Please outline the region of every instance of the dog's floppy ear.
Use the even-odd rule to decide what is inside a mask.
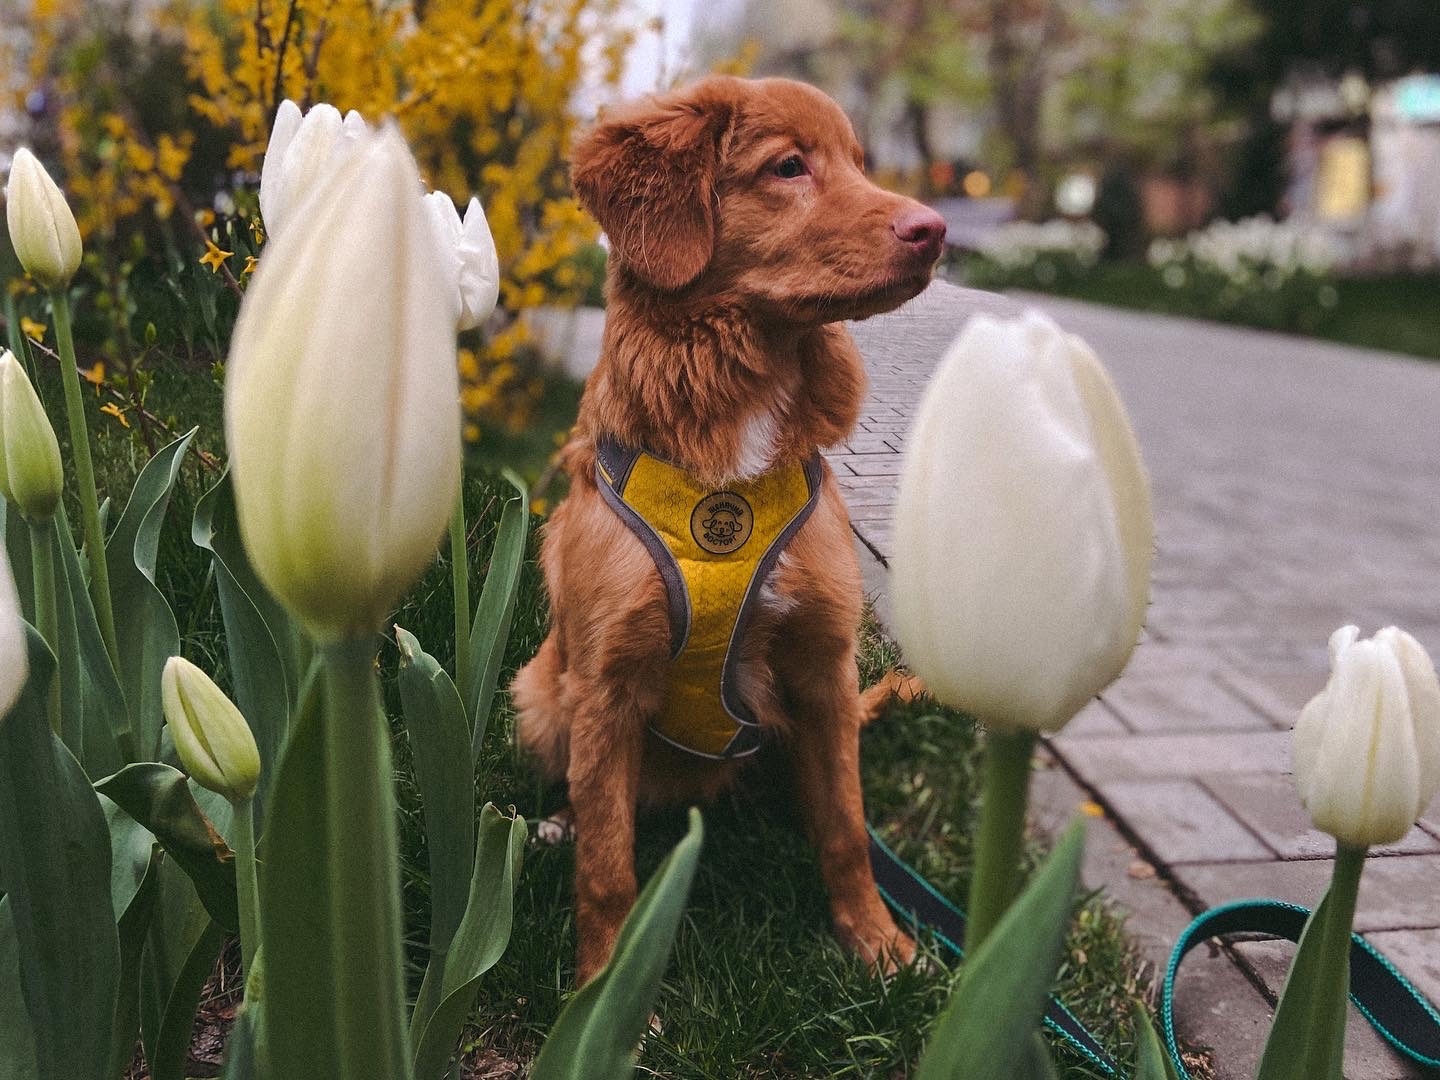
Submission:
[[[709,264],[715,239],[714,185],[721,141],[734,113],[734,79],[710,78],[678,92],[656,97],[611,113],[581,138],[572,154],[572,181],[578,197],[609,236],[613,254],[647,282],[669,291],[689,285]]]

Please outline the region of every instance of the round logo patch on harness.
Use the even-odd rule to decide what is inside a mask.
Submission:
[[[724,491],[705,496],[693,509],[690,521],[692,535],[698,545],[707,552],[719,555],[729,554],[742,548],[753,532],[754,518],[752,508],[745,498],[732,492]]]

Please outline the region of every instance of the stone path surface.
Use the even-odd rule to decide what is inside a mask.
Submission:
[[[894,552],[890,520],[910,420],[934,367],[957,331],[978,311],[1009,315],[1032,303],[1090,342],[1108,366],[1131,413],[1153,484],[1157,553],[1147,631],[1126,673],[1049,744],[1031,797],[1037,826],[1053,831],[1082,810],[1089,820],[1085,876],[1129,912],[1129,928],[1142,954],[1161,971],[1171,945],[1194,913],[1230,900],[1263,895],[1313,906],[1329,878],[1332,841],[1310,829],[1290,779],[1290,727],[1302,706],[1326,681],[1328,635],[1350,621],[1367,635],[1392,622],[1407,629],[1440,658],[1440,364],[1258,332],[1037,297],[1002,297],[938,283],[896,312],[852,325],[870,371],[870,395],[857,433],[829,457],[849,504],[868,585],[886,617],[886,562]],[[1255,942],[1194,951],[1181,972],[1178,1009],[1182,1036],[1213,1048],[1216,1080],[1253,1076],[1290,953],[1290,945]],[[1439,803],[1410,835],[1370,859],[1362,883],[1357,925],[1433,1001],[1440,1002],[1440,808]],[[1415,1075],[1351,1009],[1345,1074],[1351,1080],[1394,1080]],[[598,348],[598,315],[592,313],[572,338],[571,370],[584,373]]]
[[[1434,656],[1440,656],[1440,365],[1276,335],[1037,297],[1023,297],[1090,342],[1110,369],[1132,416],[1152,479],[1157,541],[1152,601],[1144,639],[1123,677],[1049,744],[1055,764],[1036,799],[1057,825],[1079,806],[1102,807],[1108,820],[1093,827],[1087,877],[1128,904],[1142,949],[1158,964],[1190,914],[1226,901],[1263,895],[1313,906],[1328,880],[1333,841],[1309,827],[1290,776],[1290,728],[1302,705],[1325,684],[1328,635],[1352,621],[1367,635],[1391,622],[1412,631]],[[857,534],[877,560],[869,584],[883,591],[883,563],[893,552],[890,519],[909,418],[945,345],[975,310],[1014,311],[1019,302],[937,284],[905,309],[853,326],[871,373],[871,393],[859,433],[829,458],[850,501]],[[1439,803],[1401,843],[1376,851],[1364,875],[1356,926],[1434,1001],[1440,1001],[1440,808]],[[1252,1075],[1266,1029],[1263,989],[1273,998],[1282,986],[1289,946],[1256,942],[1226,950],[1243,974],[1197,958],[1184,967],[1179,991],[1191,1035],[1215,1047],[1219,1077]],[[1374,1080],[1413,1075],[1360,1021],[1352,1025],[1346,1076]]]

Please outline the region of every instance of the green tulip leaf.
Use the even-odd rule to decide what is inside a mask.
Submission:
[[[1277,1008],[1257,1075],[1257,1080],[1341,1080],[1348,986],[1349,923],[1343,938],[1346,952],[1343,965],[1326,951],[1327,925],[1333,916],[1332,891],[1328,891],[1305,925]],[[1322,1014],[1326,1018],[1320,1023],[1315,1019]]]
[[[228,930],[237,930],[239,925],[234,854],[218,828],[199,806],[186,776],[170,765],[156,762],[130,765],[119,772],[96,783],[96,789],[113,800],[155,835],[166,851],[194,882],[200,899],[216,922]]]
[[[38,531],[4,500],[0,498],[0,530],[6,534],[6,546],[19,597],[23,617],[33,625],[39,626],[34,579],[34,546],[41,535],[50,550],[50,562],[54,575],[52,600],[55,621],[54,640],[49,643],[57,660],[59,685],[55,689],[60,710],[60,733],[62,740],[85,768],[90,771],[84,748],[84,714],[82,709],[81,656],[74,606],[68,584],[63,547],[71,545],[71,541],[62,506],[57,506],[56,518]]]
[[[110,833],[112,856],[111,897],[117,923],[120,952],[120,977],[109,1076],[121,1076],[132,1059],[139,1034],[140,972],[143,954],[158,893],[159,859],[154,836],[111,800],[101,794],[100,799]]]
[[[409,632],[397,626],[395,632],[400,653],[399,688],[423,811],[430,870],[431,923],[430,950],[433,957],[445,954],[466,910],[475,855],[474,768],[470,753],[470,732],[461,700],[449,675]]]
[[[695,874],[704,832],[699,810],[691,808],[689,830],[646,885],[623,926],[610,961],[600,973],[572,997],[561,1012],[532,1068],[531,1080],[618,1080],[632,1075],[637,1046],[647,1027]]]
[[[18,941],[9,897],[0,897],[0,1080],[39,1080],[34,1032],[22,991]]]
[[[56,663],[39,634],[27,626],[30,676],[14,708],[0,722],[0,888],[6,893],[16,933],[16,951],[23,995],[33,1030],[38,1073],[42,1080],[101,1080],[109,1063],[120,963],[120,951],[111,896],[111,844],[100,803],[78,762],[50,728],[46,699]]]
[[[414,1055],[414,1074],[422,1079],[442,1076],[475,1001],[479,980],[503,956],[512,932],[514,891],[526,836],[525,819],[503,815],[490,803],[481,812],[474,868],[465,914],[446,952],[432,954],[411,1020],[410,1039]]]
[[[153,1080],[184,1080],[189,1046],[202,989],[214,967],[227,933],[212,920],[198,896],[190,877],[166,854],[158,864],[157,894],[141,965],[140,1021],[143,1047]]]
[[[155,582],[155,566],[161,529],[186,448],[199,428],[194,428],[156,453],[139,474],[128,504],[107,543],[106,555],[115,623],[125,632],[118,634],[119,665],[137,753],[143,760],[157,756],[163,716],[160,697],[160,675],[167,658],[179,653],[179,630],[173,612]]]
[[[519,494],[507,500],[501,516],[488,570],[470,632],[469,649],[471,685],[459,688],[471,725],[472,760],[478,760],[506,647],[523,565],[528,533],[528,488],[518,476],[507,470],[506,477]]]
[[[124,763],[116,739],[128,731],[129,722],[124,698],[101,637],[80,558],[73,544],[63,504],[57,510],[50,533],[55,571],[61,729],[61,738],[91,777],[112,773]],[[34,607],[30,529],[22,517],[0,501],[0,519],[22,609],[33,623]]]
[[[1177,1080],[1168,1056],[1162,1047],[1160,1039],[1145,1011],[1137,1005],[1133,1012],[1134,1040],[1137,1046],[1137,1066],[1134,1080]]]
[[[81,745],[76,754],[90,777],[104,776],[119,769],[125,762],[124,747],[133,741],[127,700],[104,643],[88,587],[88,574],[74,545],[64,539],[71,535],[62,505],[56,519],[60,558],[56,560],[57,585],[63,576],[70,603],[60,605],[62,628],[68,612],[73,621],[79,666],[79,701]],[[69,713],[77,695],[68,688],[69,667],[62,663],[62,713]]]
[[[1043,1035],[1039,1031],[1035,1031],[1028,1040],[1027,1052],[1022,1065],[1022,1070],[1016,1080],[1058,1080],[1058,1075],[1048,1046]]]
[[[257,829],[288,733],[292,708],[310,661],[302,636],[294,623],[255,575],[241,543],[231,483],[227,472],[198,502],[192,523],[192,542],[211,553],[223,621],[233,699],[252,729],[261,756],[261,774],[255,802]]]
[[[186,1080],[190,1044],[192,1040],[194,1021],[204,986],[214,969],[226,939],[226,932],[212,921],[208,921],[202,934],[191,947],[167,997],[152,1050],[147,1050],[147,1060],[151,1063],[151,1080]]]
[[[1023,1075],[1032,1036],[1038,1030],[1059,963],[1078,880],[1084,838],[1083,823],[1072,825],[1029,885],[966,962],[954,993],[935,1023],[915,1080],[947,1080],[952,1077],[1009,1076]]]
[[[222,1080],[261,1080],[262,1074],[259,1066],[256,1024],[257,1011],[243,1003],[237,1014],[235,1024],[227,1040],[223,1070],[221,1074]]]

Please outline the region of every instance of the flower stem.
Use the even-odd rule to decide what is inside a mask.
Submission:
[[[119,660],[104,543],[99,516],[97,493],[88,430],[74,352],[68,298],[63,288],[51,292],[69,430],[75,463],[85,545],[90,565],[89,590],[95,610],[101,635],[112,664],[118,672]]]
[[[254,818],[254,800],[252,796],[232,802],[234,813],[233,831],[236,860],[237,888],[243,973],[248,977],[259,943],[259,914],[258,881],[255,851]]]
[[[981,816],[970,893],[965,948],[971,954],[996,926],[1019,892],[1019,863],[1023,841],[1031,761],[1036,736],[1031,731],[1011,733],[990,732],[985,755]]]
[[[58,617],[53,550],[53,517],[41,521],[29,521],[34,590],[35,626],[57,658],[61,660],[58,636]],[[55,677],[47,695],[47,705],[51,727],[57,735],[61,735],[59,678]]]
[[[455,682],[463,700],[468,700],[470,672],[469,639],[469,572],[466,539],[467,534],[464,510],[464,478],[462,473],[460,488],[451,518],[450,531],[455,638]]]
[[[1337,843],[1336,857],[1325,905],[1325,921],[1321,928],[1320,953],[1308,1005],[1310,1019],[1305,1028],[1317,1035],[1306,1048],[1307,1063],[1299,1075],[1321,1077],[1340,1077],[1343,1060],[1343,1036],[1350,978],[1351,935],[1360,879],[1368,849]],[[1319,1037],[1321,1033],[1334,1033],[1334,1040]]]
[[[402,939],[399,886],[396,870],[399,861],[389,735],[373,667],[374,645],[369,636],[321,645],[324,698],[323,746],[327,827],[336,848],[328,857],[329,934],[335,957],[347,957],[368,977],[358,980],[339,1009],[354,1022],[371,1025],[371,1034],[387,1047],[405,1047]],[[375,1062],[373,1076],[403,1076],[404,1069],[388,1069],[390,1062]]]

